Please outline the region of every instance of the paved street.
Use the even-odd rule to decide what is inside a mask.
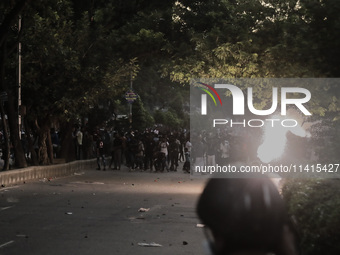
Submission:
[[[56,179],[38,180],[28,183],[11,187],[0,188],[0,255],[28,254],[83,254],[149,254],[205,254],[202,247],[203,235],[202,228],[197,227],[198,221],[195,211],[195,204],[204,184],[204,180],[190,178],[190,175],[179,172],[160,173],[140,172],[130,172],[125,168],[120,171],[97,171],[93,169],[87,169],[71,177]],[[140,243],[149,244],[153,242],[162,245],[161,247],[142,247]],[[145,212],[138,212],[142,208],[146,208]]]

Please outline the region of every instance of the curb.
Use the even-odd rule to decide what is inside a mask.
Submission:
[[[45,166],[34,166],[21,169],[12,170],[0,172],[0,185],[3,186],[11,185],[25,182],[31,180],[59,177],[72,175],[86,168],[93,167],[93,168],[97,166],[97,162],[96,159],[92,159],[88,160],[80,160],[62,164],[57,164]]]

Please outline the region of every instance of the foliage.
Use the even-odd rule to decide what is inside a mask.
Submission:
[[[287,203],[289,215],[295,218],[297,230],[299,234],[299,243],[302,254],[306,255],[327,254],[339,254],[340,250],[339,245],[340,229],[339,231],[340,217],[340,196],[338,191],[340,187],[340,179],[305,179],[301,180],[292,179],[285,182],[283,189],[283,196]]]
[[[165,115],[162,111],[158,109],[158,111],[157,109],[154,113],[154,117],[155,123],[160,124],[164,124],[166,120],[165,119]]]
[[[153,117],[149,114],[149,112],[145,110],[143,103],[140,99],[139,97],[134,103],[133,101],[132,110],[132,125],[133,129],[141,131],[151,127],[154,125],[154,121]]]
[[[184,120],[179,117],[177,112],[172,109],[168,109],[170,110],[165,110],[163,111],[159,110],[155,111],[154,116],[154,117],[156,124],[161,124],[171,129],[178,130],[182,127],[186,127],[187,125],[188,124],[184,122]]]
[[[48,114],[69,119],[81,118],[87,115],[93,105],[111,98],[119,93],[123,93],[123,87],[119,84],[132,74],[135,74],[137,69],[136,59],[125,61],[121,59],[112,59],[108,57],[111,49],[107,43],[101,25],[94,31],[96,24],[92,24],[88,19],[87,15],[83,15],[79,20],[75,20],[70,1],[50,1],[50,5],[44,8],[39,1],[27,11],[25,18],[26,22],[25,37],[24,68],[25,86],[23,90],[24,103],[39,115],[44,115]],[[97,35],[94,43],[92,37]]]
[[[194,1],[188,0],[174,1],[142,0],[138,1],[108,0],[64,0],[31,1],[22,12],[23,78],[22,99],[27,108],[26,120],[33,124],[35,120],[50,127],[50,118],[56,119],[60,122],[74,122],[88,117],[90,128],[106,125],[114,116],[128,114],[127,104],[122,97],[131,84],[140,98],[132,105],[132,128],[142,130],[156,123],[173,128],[188,127],[189,83],[192,78],[313,77],[340,77],[340,40],[338,32],[340,28],[340,2],[336,0],[319,1],[315,0],[270,0]],[[289,213],[295,217],[300,235],[300,243],[303,254],[339,254],[339,210],[340,202],[338,180],[288,180],[283,189],[283,195],[287,202]],[[328,129],[319,129],[316,124],[313,130],[313,147],[325,153],[321,158],[337,160],[339,150],[340,88],[325,84],[310,89],[317,97],[310,106],[314,116],[310,121],[315,121],[321,116]],[[11,85],[11,91],[15,92],[16,59],[15,50],[11,46],[5,68],[1,73],[1,79]],[[266,108],[272,97],[266,84],[258,84],[254,89],[254,102],[256,107]],[[6,32],[0,34],[2,47],[5,36],[9,46],[15,45],[18,39],[17,26],[12,22]],[[0,20],[2,26],[12,8],[12,4],[26,1],[0,1]],[[326,139],[321,139],[325,134],[330,136]]]
[[[142,104],[137,103],[134,108],[136,119],[141,121],[141,127],[154,122],[150,115],[154,115],[155,121],[173,127],[182,126],[188,127],[189,83],[190,79],[198,77],[206,78],[277,77],[336,77],[340,75],[339,36],[340,18],[338,14],[340,3],[335,0],[322,1],[298,0],[279,1],[273,0],[193,1],[189,0],[171,1],[146,0],[134,1],[112,0],[108,1],[52,0],[47,1],[37,0],[29,3],[22,13],[23,23],[22,35],[23,55],[23,85],[22,94],[23,102],[27,107],[27,120],[50,125],[51,118],[61,122],[76,122],[85,118],[95,125],[95,120],[104,123],[108,122],[97,119],[99,116],[111,118],[116,114],[127,115],[122,97],[133,82],[133,88],[140,97]],[[319,95],[310,107],[314,115],[336,121],[340,119],[339,88],[331,88],[326,84],[322,87],[312,89],[312,95]],[[255,106],[261,108],[268,107],[270,97],[264,84],[259,84],[254,90],[254,97]],[[14,81],[16,73],[16,57],[13,53],[6,65],[6,81]],[[18,3],[24,0],[1,2],[0,20],[2,23],[12,7],[10,3]],[[9,42],[14,45],[18,38],[17,29],[14,24],[6,37]],[[101,109],[101,113],[96,115],[95,109],[104,102],[108,106]]]
[[[322,122],[316,124],[311,127],[311,132],[312,136],[311,141],[311,146],[315,151],[319,158],[317,163],[336,162],[339,160],[340,142],[340,121],[334,121],[331,119],[324,118]]]
[[[68,103],[65,101],[75,92],[77,79],[75,75],[79,73],[80,67],[76,50],[70,46],[74,43],[73,30],[73,25],[71,20],[72,12],[69,1],[50,1],[50,6],[42,6],[40,1],[36,1],[34,7],[30,6],[23,17],[25,21],[24,38],[23,43],[24,47],[23,52],[23,70],[24,84],[22,94],[24,104],[27,105],[32,114],[43,117],[49,114],[54,114],[69,113]],[[58,109],[62,103],[64,109]]]

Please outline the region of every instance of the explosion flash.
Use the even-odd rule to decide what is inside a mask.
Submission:
[[[268,163],[281,157],[284,152],[286,146],[287,138],[286,136],[289,131],[298,136],[305,137],[309,134],[304,130],[300,124],[294,127],[289,127],[289,128],[281,126],[277,126],[273,127],[269,124],[264,126],[263,143],[259,147],[257,151],[257,155],[260,160],[265,163]],[[272,119],[278,119],[282,120],[283,118],[280,116],[273,116]]]

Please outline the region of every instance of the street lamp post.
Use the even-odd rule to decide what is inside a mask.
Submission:
[[[130,103],[129,106],[129,120],[131,126],[132,123],[132,103]],[[130,74],[130,89],[132,92],[133,86],[132,75],[132,71]]]
[[[21,24],[21,15],[19,15],[18,32],[19,36],[18,47],[18,124],[19,136],[21,140],[21,111],[20,113],[21,107],[21,44],[20,40]]]

